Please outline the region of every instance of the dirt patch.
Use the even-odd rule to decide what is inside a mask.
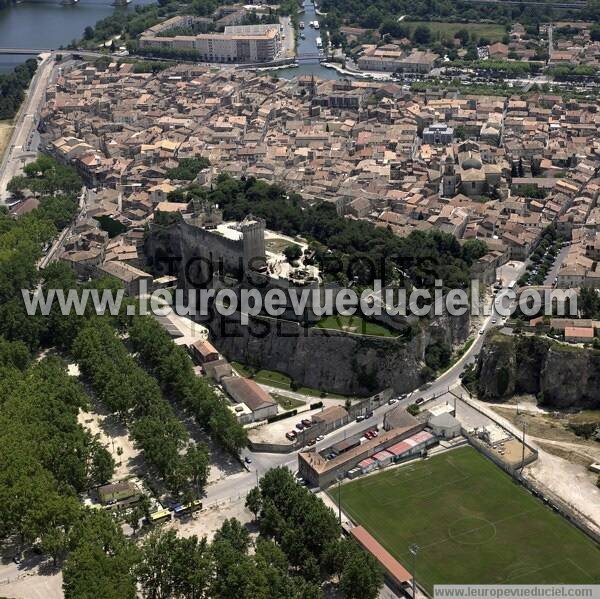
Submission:
[[[12,121],[0,121],[0,159],[2,158],[5,150],[9,142],[12,133],[13,127]]]
[[[78,422],[90,431],[92,435],[97,435],[100,442],[111,454],[115,462],[114,480],[121,480],[140,474],[143,458],[140,451],[135,448],[126,428],[118,420],[115,416],[107,413],[79,411]]]
[[[200,538],[205,536],[211,541],[215,534],[221,527],[225,520],[232,518],[239,520],[242,524],[246,525],[250,532],[255,532],[255,526],[253,522],[253,516],[245,507],[245,497],[232,501],[217,505],[202,511],[195,514],[186,520],[169,522],[165,528],[174,529],[180,537],[188,537],[195,535]]]
[[[569,446],[549,443],[538,439],[536,442],[539,446],[547,452],[559,457],[573,464],[578,464],[586,467],[590,466],[590,462],[594,461],[595,457],[586,451],[573,448]]]
[[[0,587],[0,592],[1,596],[9,598],[46,599],[62,599],[64,595],[62,587],[62,572],[46,575],[36,572],[29,573],[20,578]]]
[[[549,452],[542,450],[539,458],[525,469],[526,477],[542,488],[544,493],[548,493],[559,498],[585,517],[596,531],[600,533],[600,489],[596,485],[597,476],[579,464],[575,464]]]
[[[508,420],[513,424],[521,428],[521,424],[525,423],[527,427],[526,431],[526,435],[538,438],[577,444],[589,448],[594,449],[599,446],[597,442],[577,436],[569,427],[569,415],[565,414],[524,412],[517,413],[515,409],[506,408],[494,405],[492,409],[500,415]]]

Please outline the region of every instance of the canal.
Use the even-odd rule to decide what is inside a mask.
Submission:
[[[343,75],[339,74],[336,70],[322,66],[319,61],[319,55],[320,51],[317,45],[317,38],[321,36],[321,31],[309,26],[310,22],[318,21],[320,17],[316,14],[314,6],[311,0],[304,0],[303,11],[299,16],[300,21],[304,21],[305,27],[298,32],[304,34],[304,39],[299,37],[297,47],[297,67],[273,70],[273,74],[282,78],[289,79],[301,75],[311,75],[323,79],[340,79]]]
[[[111,5],[113,0],[81,0],[75,5],[63,5],[60,0],[26,0],[0,11],[0,46],[14,48],[32,47],[47,48],[55,48],[68,45],[71,41],[82,37],[85,27],[89,25],[93,26],[98,21],[112,14],[117,10],[132,10],[136,4],[150,4],[155,0],[133,0],[127,8],[116,8]],[[0,55],[0,72],[7,72],[30,57],[21,55]]]

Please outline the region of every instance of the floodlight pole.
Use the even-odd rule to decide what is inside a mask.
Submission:
[[[339,525],[341,526],[342,521],[341,516],[341,480],[338,473],[337,485],[338,487],[338,513]]]
[[[523,431],[522,432],[522,453],[521,474],[521,478],[523,475],[524,464],[525,454],[525,431],[527,427],[527,423],[523,421],[522,424]]]
[[[417,544],[411,544],[409,547],[409,552],[413,555],[413,559],[412,592],[412,599],[416,599],[416,578],[417,556],[418,552],[420,548]]]

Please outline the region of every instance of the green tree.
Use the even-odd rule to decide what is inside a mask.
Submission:
[[[359,547],[355,546],[346,556],[340,578],[340,587],[347,599],[374,599],[378,596],[380,588],[383,584],[383,571],[373,556],[366,552],[362,551]]]
[[[262,498],[261,493],[259,487],[253,487],[248,493],[246,497],[245,503],[245,507],[253,514],[255,519],[261,510],[262,506]]]
[[[470,36],[468,29],[462,28],[456,32],[454,36],[455,38],[460,40],[462,46],[466,46],[469,42]]]
[[[295,261],[299,259],[302,255],[302,251],[301,247],[296,244],[290,244],[285,248],[283,252],[286,258],[290,263]]]
[[[431,30],[425,26],[421,25],[416,27],[413,33],[413,40],[416,44],[423,45],[428,45],[431,41]]]
[[[202,597],[206,597],[206,591],[212,572],[211,557],[206,539],[199,540],[196,536],[178,539],[174,530],[153,532],[143,543],[141,551],[141,559],[135,569],[135,573],[142,589],[142,596],[154,599],[162,599]]]

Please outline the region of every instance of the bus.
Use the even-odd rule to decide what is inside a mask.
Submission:
[[[202,502],[198,499],[186,504],[177,504],[174,509],[174,513],[175,517],[181,517],[185,515],[193,513],[198,510],[202,509]]]
[[[149,524],[153,525],[166,520],[171,520],[171,511],[166,509],[162,509],[150,514],[149,519]]]

